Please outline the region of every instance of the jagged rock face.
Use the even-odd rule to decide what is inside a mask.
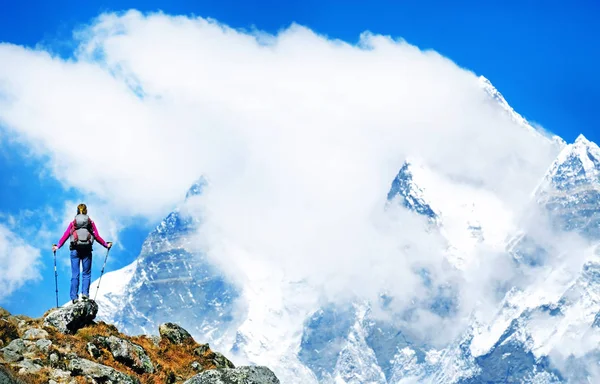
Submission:
[[[409,209],[427,217],[433,221],[437,216],[435,212],[427,202],[423,200],[422,196],[423,194],[418,185],[413,182],[413,177],[410,172],[410,165],[407,161],[402,167],[393,182],[387,197],[390,201],[397,197],[401,199],[403,205]]]
[[[74,376],[84,376],[92,378],[99,382],[106,383],[111,383],[136,384],[140,383],[138,379],[125,374],[114,369],[82,358],[78,358],[70,361],[68,368]]]
[[[511,298],[507,296],[498,315],[499,323],[508,318],[508,325],[501,325],[499,334],[490,336],[491,344],[487,350],[473,351],[473,331],[469,329],[459,339],[439,351],[418,343],[393,324],[364,321],[360,322],[353,311],[322,309],[313,319],[307,319],[299,355],[300,360],[313,371],[321,382],[359,382],[366,377],[373,383],[395,383],[404,380],[441,383],[518,382],[552,383],[565,381],[584,382],[589,379],[580,359],[572,359],[570,363],[580,373],[571,377],[564,377],[556,371],[544,353],[532,350],[532,331],[539,327],[539,317],[556,329],[556,333],[547,339],[551,341],[574,328],[580,335],[597,337],[596,331],[587,329],[600,322],[600,316],[592,316],[600,310],[600,277],[598,263],[589,262],[585,264],[579,277],[572,278],[572,286],[558,299],[530,308],[520,304],[530,301],[530,291]],[[547,183],[535,194],[536,201],[548,214],[550,220],[557,229],[576,232],[591,240],[600,240],[600,176],[600,155],[593,145],[579,139],[577,144],[566,149],[547,176]],[[190,277],[189,269],[192,265],[183,261],[187,251],[164,251],[159,245],[182,240],[189,234],[178,213],[174,213],[151,235],[139,260],[145,277],[137,279],[133,292],[142,292],[138,286],[146,285],[142,297],[150,297],[149,303],[142,303],[141,310],[145,316],[154,316],[150,300],[165,308],[172,308],[166,302],[180,295],[196,299],[196,293],[184,284],[165,290],[162,285],[152,290],[147,275],[163,278],[172,277],[179,283],[182,276]],[[405,206],[435,221],[438,206],[431,203],[420,190],[408,167],[402,167],[387,197],[391,200],[398,197]],[[525,236],[519,244],[522,256],[518,261],[533,267],[545,266],[544,245]],[[214,311],[202,312],[206,304],[205,293],[200,293],[201,300],[196,307],[199,321],[205,322],[199,329],[207,329],[213,326]],[[599,355],[597,351],[592,351],[584,358],[597,359]],[[442,308],[437,314],[441,316],[450,311]]]
[[[276,376],[269,368],[262,366],[257,366],[245,367],[247,366],[230,369],[222,369],[205,371],[193,377],[185,382],[184,384],[278,384],[280,383]]]
[[[549,213],[557,228],[568,231],[574,231],[592,240],[600,240],[600,148],[583,137],[579,137],[576,142],[563,150],[547,175],[545,185],[537,194],[538,201]]]
[[[52,326],[56,328],[61,332],[67,334],[72,334],[82,327],[91,323],[94,319],[98,311],[98,305],[93,301],[85,301],[57,309],[49,314],[44,320],[44,326]]]
[[[119,309],[105,318],[100,318],[115,324],[127,334],[151,334],[162,324],[174,319],[185,328],[205,339],[220,337],[231,322],[235,321],[236,300],[240,295],[236,287],[229,282],[221,271],[206,259],[205,255],[193,249],[190,245],[190,239],[198,229],[201,221],[186,216],[178,210],[167,216],[163,221],[148,237],[144,243],[131,279],[121,294],[113,294],[98,301],[111,300],[111,306]],[[192,187],[187,197],[192,197],[200,193],[201,188]]]

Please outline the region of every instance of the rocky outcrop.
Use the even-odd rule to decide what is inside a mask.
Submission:
[[[53,310],[41,319],[33,319],[23,316],[12,316],[0,307],[0,384],[18,384],[31,382],[52,384],[105,383],[143,384],[150,383],[178,383],[253,384],[274,384],[279,382],[273,373],[266,367],[235,367],[233,363],[219,352],[212,351],[209,344],[198,344],[185,329],[173,323],[159,325],[159,336],[142,335],[133,337],[122,334],[114,326],[101,322],[93,322],[98,309],[94,302],[88,301]]]
[[[186,381],[184,384],[281,384],[275,375],[269,368],[262,366],[244,366],[244,367],[210,370],[205,371],[197,375]]]
[[[59,330],[61,333],[68,334],[74,334],[79,329],[92,323],[98,311],[98,305],[93,301],[85,301],[59,308],[51,312],[44,320],[44,326],[52,326]]]
[[[167,323],[159,325],[159,332],[161,337],[167,339],[175,344],[181,344],[187,341],[192,340],[192,336],[184,329],[178,325],[173,323]]]
[[[107,346],[114,358],[119,361],[130,367],[138,373],[154,373],[154,366],[144,349],[140,346],[129,341],[111,335],[109,338],[99,338],[100,342]]]

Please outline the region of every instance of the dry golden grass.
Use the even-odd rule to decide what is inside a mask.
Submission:
[[[50,378],[49,370],[46,367],[35,374],[29,374],[19,375],[14,372],[14,376],[19,378],[22,381],[29,384],[46,384],[49,382]]]
[[[163,338],[158,346],[149,338],[144,336],[137,336],[131,337],[121,333],[112,325],[102,322],[98,322],[80,329],[75,335],[65,335],[52,328],[45,328],[49,333],[49,338],[53,343],[50,350],[64,356],[69,353],[73,353],[80,357],[97,362],[138,378],[142,384],[175,383],[182,382],[198,373],[190,366],[194,362],[198,362],[204,370],[216,368],[211,360],[215,355],[209,348],[202,357],[195,355],[194,350],[201,345],[191,340],[183,344],[175,345]],[[146,352],[155,367],[155,372],[151,374],[140,374],[115,359],[109,351],[101,347],[96,341],[98,336],[108,337],[115,336],[132,342],[142,347]],[[87,346],[89,342],[95,343],[101,353],[100,357],[94,358],[88,353]]]
[[[11,319],[2,318],[0,321],[0,339],[3,345],[7,345],[9,343],[13,340],[19,337],[18,327],[15,321]]]
[[[48,382],[52,372],[50,365],[49,356],[55,352],[59,357],[59,361],[53,367],[65,369],[70,354],[108,366],[126,374],[137,377],[142,384],[163,384],[180,383],[199,373],[191,367],[193,362],[199,363],[203,370],[217,368],[211,363],[215,355],[209,348],[202,356],[195,355],[194,350],[201,345],[192,340],[176,345],[163,338],[157,346],[152,339],[144,336],[137,336],[131,337],[119,332],[115,326],[102,322],[98,322],[82,328],[73,335],[66,335],[59,332],[54,327],[43,327],[43,320],[53,309],[46,311],[42,318],[34,319],[24,316],[11,316],[5,311],[0,311],[0,348],[15,339],[21,337],[25,329],[32,328],[44,328],[49,334],[48,338],[52,343],[47,353],[40,352],[34,357],[43,361],[46,366],[36,374],[18,375],[18,368],[14,369],[7,366],[9,364],[0,364],[16,377],[25,383],[35,384]],[[132,342],[142,347],[146,352],[154,366],[155,372],[151,374],[138,374],[124,364],[115,360],[111,353],[100,345],[98,341],[99,336],[106,337],[115,336]],[[100,351],[100,356],[96,358],[92,357],[86,348],[90,342],[95,344]],[[75,377],[75,381],[79,384],[89,383],[85,377]]]

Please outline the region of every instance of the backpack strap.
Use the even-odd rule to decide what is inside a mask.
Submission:
[[[76,219],[74,219],[72,225],[73,223],[73,227],[71,233],[71,235],[73,236],[73,240],[76,244],[78,240],[77,228]]]

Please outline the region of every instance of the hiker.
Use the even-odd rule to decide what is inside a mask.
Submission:
[[[82,293],[81,298],[85,301],[89,299],[92,259],[92,247],[94,239],[103,246],[109,250],[112,246],[112,242],[107,242],[101,238],[94,223],[87,214],[87,206],[84,204],[79,204],[77,208],[77,214],[74,219],[69,225],[59,242],[52,247],[54,252],[62,247],[66,240],[70,237],[70,252],[72,273],[70,297],[74,305],[78,300],[78,296],[80,269],[80,264],[82,268]]]

